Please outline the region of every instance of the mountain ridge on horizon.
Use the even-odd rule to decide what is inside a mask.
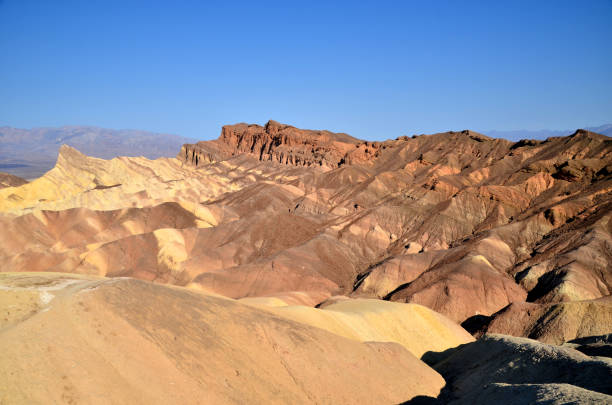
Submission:
[[[30,179],[38,177],[52,168],[55,164],[60,146],[64,144],[72,146],[90,156],[107,159],[119,156],[143,156],[149,158],[170,157],[175,156],[181,145],[194,139],[177,135],[130,129],[110,129],[93,126],[85,126],[67,125],[60,127],[42,127],[27,129],[22,129],[4,126],[0,128],[0,170],[16,176]]]
[[[549,129],[529,130],[524,129],[512,130],[494,130],[482,131],[478,131],[497,138],[502,138],[514,141],[517,141],[523,139],[533,139],[542,140],[551,137],[563,136],[571,134],[573,130],[553,130]],[[584,129],[588,131],[597,133],[608,136],[612,136],[612,124],[601,124],[603,125],[595,126],[582,127],[579,129]]]
[[[0,170],[16,176],[30,179],[38,177],[54,166],[59,148],[63,144],[69,145],[90,156],[108,159],[119,156],[143,156],[148,158],[173,157],[181,149],[182,145],[202,139],[136,129],[112,129],[91,125],[65,125],[58,127],[36,127],[25,129],[6,126],[0,126]],[[511,131],[491,130],[478,132],[491,137],[504,139],[514,142],[524,139],[540,140],[553,136],[562,136],[572,134],[572,130],[515,130]],[[597,127],[587,127],[583,129],[612,137],[612,124],[605,124]],[[253,124],[241,123],[236,125],[255,125]],[[350,135],[339,131],[338,134]]]

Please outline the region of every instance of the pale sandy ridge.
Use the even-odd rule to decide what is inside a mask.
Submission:
[[[269,311],[282,317],[320,328],[341,336],[360,341],[396,342],[402,345],[414,355],[420,359],[428,351],[440,352],[475,340],[470,334],[458,325],[444,316],[420,305],[414,304],[403,304],[371,299],[348,299],[337,302],[320,309],[305,306],[287,305],[281,305],[282,300],[271,300],[263,303],[256,298],[247,298],[239,301],[262,307],[267,307]]]
[[[280,317],[226,298],[132,279],[99,279],[58,274],[6,274],[0,276],[0,297],[12,299],[11,311],[29,305],[30,312],[3,325],[0,330],[0,343],[3,349],[0,365],[0,401],[9,404],[57,403],[90,404],[125,403],[143,404],[192,403],[230,404],[235,403],[398,403],[418,395],[437,395],[445,381],[434,371],[397,343],[362,343]],[[31,305],[29,299],[32,293],[53,295],[52,299]]]

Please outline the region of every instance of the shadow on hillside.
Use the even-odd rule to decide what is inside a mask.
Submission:
[[[448,384],[442,388],[438,397],[433,397],[422,395],[417,396],[407,401],[403,402],[398,405],[441,405],[447,403],[451,393]],[[422,361],[435,370],[435,365],[441,362],[456,352],[473,343],[474,342],[462,344],[453,348],[450,348],[441,352],[429,351],[423,354],[421,358]],[[441,376],[446,379],[444,375]]]
[[[493,318],[493,316],[478,315],[474,315],[461,323],[461,326],[471,334],[480,336],[485,332]]]
[[[415,397],[408,401],[404,402],[398,405],[440,405],[446,403],[442,400],[434,397],[432,397],[420,395],[416,397]]]
[[[527,404],[540,397],[549,399],[558,397],[568,401],[575,397],[580,399],[581,403],[595,403],[605,396],[612,393],[609,382],[610,368],[607,362],[597,360],[597,357],[612,357],[612,334],[577,338],[567,343],[569,347],[595,357],[583,359],[570,353],[556,353],[562,346],[548,345],[535,341],[500,335],[492,335],[439,352],[429,351],[422,355],[421,360],[441,375],[446,383],[437,397],[421,395],[401,403],[405,405],[428,405],[445,404],[458,399],[464,402],[470,398],[496,398],[492,403],[517,404]],[[541,353],[555,347],[557,348],[544,356]],[[495,369],[488,366],[491,360]],[[510,367],[505,365],[511,360]],[[468,396],[462,400],[463,394]]]
[[[422,355],[421,360],[431,367],[435,369],[435,365],[440,362],[444,360],[459,350],[473,343],[474,342],[462,344],[452,348],[450,348],[440,352],[430,351],[427,352]]]
[[[567,342],[568,343],[582,344],[605,343],[612,343],[612,333],[608,334],[591,336],[588,336],[574,339]]]

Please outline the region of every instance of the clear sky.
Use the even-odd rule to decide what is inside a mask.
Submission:
[[[400,135],[466,129],[568,129],[612,123],[612,1],[370,1],[278,1],[128,1],[0,0],[0,125],[28,128],[37,126],[92,125],[111,128],[130,128],[172,133],[203,139],[217,138],[221,125],[238,122],[261,123],[273,119],[300,127],[341,131],[366,139],[394,138]]]

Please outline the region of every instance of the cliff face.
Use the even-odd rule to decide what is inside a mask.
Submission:
[[[202,141],[195,144],[184,144],[177,157],[182,161],[197,167],[203,164],[225,160],[237,155],[248,155],[262,161],[267,161],[296,166],[318,166],[328,170],[347,165],[375,163],[385,149],[401,149],[410,138],[404,136],[397,139],[380,142],[364,141],[343,133],[335,133],[323,130],[304,130],[270,120],[263,127],[255,124],[241,124],[223,126],[219,139],[211,141]],[[447,135],[480,142],[496,141],[510,147],[511,142],[493,139],[473,131],[466,130],[461,132],[448,132]],[[423,163],[423,153],[418,160]]]
[[[249,154],[262,161],[270,161],[288,165],[303,166],[318,166],[326,168],[334,168],[345,163],[349,155],[361,145],[367,143],[345,134],[311,130],[304,130],[270,120],[263,127],[255,124],[240,124],[224,126],[220,136],[217,140],[184,145],[177,158],[196,166],[201,164],[223,160],[239,154]]]

